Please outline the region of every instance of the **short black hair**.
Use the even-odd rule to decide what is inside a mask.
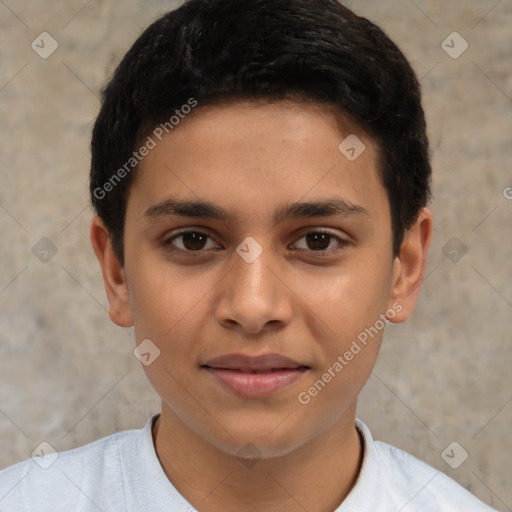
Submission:
[[[187,0],[178,8],[161,17],[146,29],[123,58],[102,93],[102,105],[93,129],[91,147],[90,193],[93,207],[108,229],[116,255],[124,266],[123,235],[128,193],[140,158],[137,148],[151,129],[161,123],[167,132],[175,126],[170,116],[190,111],[192,105],[207,106],[236,100],[269,101],[290,100],[333,105],[376,141],[379,147],[379,172],[389,200],[393,235],[393,256],[398,254],[405,233],[414,223],[422,207],[426,206],[430,198],[431,165],[425,118],[421,103],[420,85],[415,73],[401,51],[379,27],[334,0]]]

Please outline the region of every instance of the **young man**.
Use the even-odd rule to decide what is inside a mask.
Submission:
[[[247,511],[487,511],[491,510],[452,480],[403,451],[372,439],[369,428],[355,418],[357,398],[375,363],[386,321],[400,323],[412,315],[421,286],[432,232],[429,152],[418,82],[404,56],[379,28],[331,0],[190,0],[149,27],[128,52],[105,91],[92,139],[91,196],[97,215],[91,225],[91,240],[102,269],[112,321],[123,327],[134,326],[139,357],[150,382],[162,400],[162,411],[139,431],[122,432],[59,455],[51,464],[21,463],[0,473],[0,511]]]

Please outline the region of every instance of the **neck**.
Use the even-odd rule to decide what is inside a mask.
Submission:
[[[251,511],[286,512],[301,510],[314,510],[320,512],[332,512],[341,504],[355,483],[360,471],[363,455],[362,442],[355,426],[355,404],[351,411],[314,439],[307,442],[299,448],[283,456],[267,459],[249,459],[245,461],[214,446],[189,428],[171,411],[164,407],[153,428],[155,448],[164,471],[176,489],[194,506],[203,512],[233,512],[241,510]]]

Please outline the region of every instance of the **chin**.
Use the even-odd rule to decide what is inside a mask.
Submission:
[[[251,459],[268,459],[286,456],[306,443],[308,436],[295,425],[289,425],[279,424],[284,419],[280,417],[279,421],[270,423],[255,419],[246,419],[230,425],[225,425],[231,436],[227,434],[221,439],[210,437],[206,439],[217,448],[232,456]]]

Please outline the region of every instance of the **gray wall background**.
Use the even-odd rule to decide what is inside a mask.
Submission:
[[[151,413],[159,411],[159,403],[133,354],[133,332],[110,323],[100,270],[89,242],[88,168],[90,131],[99,107],[99,92],[120,59],[148,23],[177,4],[173,1],[70,0],[66,1],[0,0],[0,469],[28,457],[40,442],[47,441],[58,450],[71,448],[124,429],[141,427]],[[378,364],[361,396],[358,416],[370,425],[375,438],[397,445],[451,476],[484,501],[501,511],[512,510],[511,421],[512,417],[511,352],[512,324],[512,153],[512,0],[437,1],[433,0],[351,0],[344,3],[379,24],[403,50],[421,78],[433,152],[435,234],[422,295],[414,316],[404,325],[389,324]],[[45,60],[30,45],[45,30],[58,42],[58,49]],[[457,442],[453,452],[443,459],[442,452],[453,442]],[[464,448],[469,456],[456,470],[449,466],[461,461]],[[43,54],[52,48],[47,38],[44,48],[37,48]]]

